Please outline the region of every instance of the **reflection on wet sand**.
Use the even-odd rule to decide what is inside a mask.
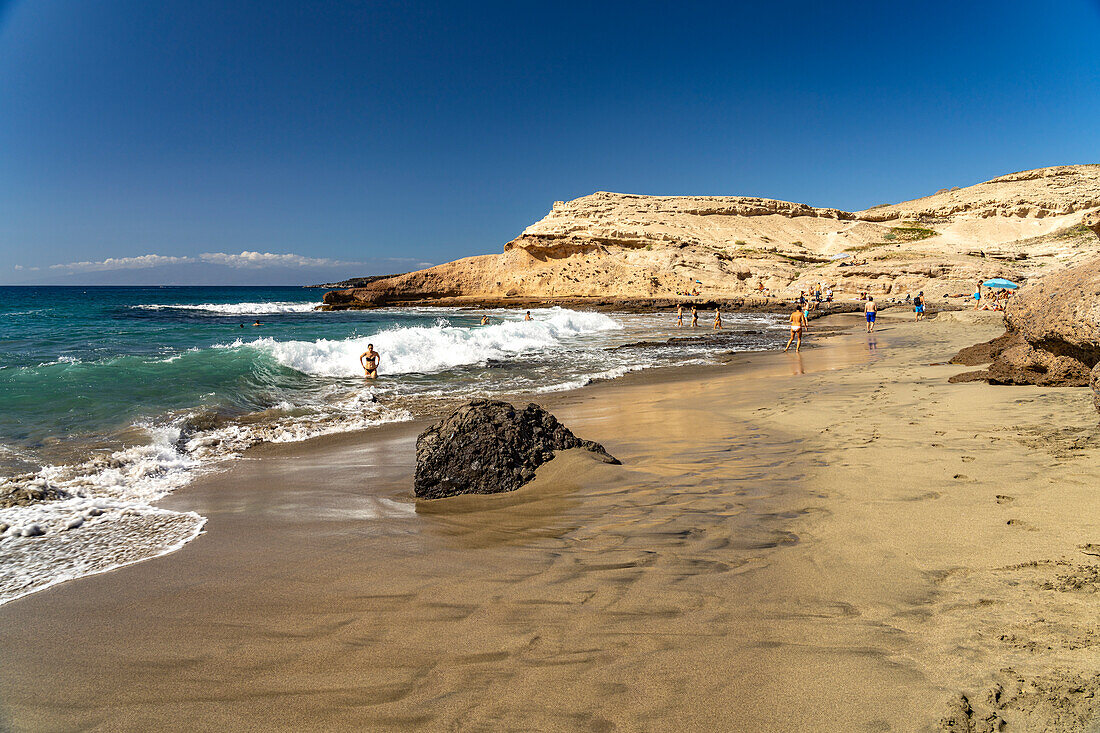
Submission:
[[[803,591],[766,572],[776,555],[799,546],[798,519],[827,511],[805,478],[816,457],[797,439],[755,419],[791,375],[787,359],[755,354],[730,369],[639,376],[544,402],[579,435],[601,441],[624,465],[604,465],[582,451],[569,451],[542,468],[534,482],[513,494],[414,502],[410,490],[415,426],[397,426],[362,436],[263,450],[225,475],[196,484],[171,500],[209,516],[208,534],[172,556],[28,598],[0,610],[0,623],[20,623],[20,635],[5,634],[3,654],[24,662],[4,672],[7,714],[25,726],[72,727],[93,720],[105,728],[172,726],[182,719],[200,727],[245,728],[248,721],[275,719],[279,727],[346,728],[367,727],[570,729],[732,727],[760,718],[762,689],[774,690],[790,665],[771,625]],[[797,355],[798,374],[841,368],[868,358],[858,341],[847,341]],[[880,662],[868,658],[858,669],[874,677]],[[828,668],[828,653],[806,663]]]

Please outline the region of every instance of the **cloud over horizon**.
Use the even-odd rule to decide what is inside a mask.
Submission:
[[[413,258],[390,257],[348,261],[324,257],[311,257],[294,253],[278,253],[244,250],[238,253],[206,252],[194,255],[164,255],[155,253],[36,266],[13,264],[11,270],[24,278],[22,284],[106,284],[110,285],[151,284],[271,284],[333,281],[370,274],[384,274],[430,267],[433,263]]]
[[[218,252],[203,253],[196,256],[170,256],[155,254],[148,254],[130,257],[110,258],[99,261],[83,261],[50,265],[49,269],[72,272],[100,272],[118,270],[145,269],[171,265],[190,264],[199,262],[236,268],[295,267],[340,267],[361,265],[361,262],[343,261],[327,258],[314,258],[292,253],[271,253],[245,250],[238,254]],[[19,264],[16,269],[24,269]]]

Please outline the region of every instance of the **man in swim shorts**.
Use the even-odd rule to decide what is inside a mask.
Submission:
[[[865,308],[865,312],[867,325],[867,332],[869,333],[873,332],[877,313],[877,305],[875,302],[873,295],[869,295]]]
[[[804,312],[799,306],[790,316],[790,337],[784,349],[785,353],[789,348],[793,340],[796,342],[796,352],[800,351],[803,330],[807,325],[808,321]]]
[[[924,319],[925,309],[925,301],[923,295],[923,291],[921,291],[913,300],[915,312],[915,320],[919,322]]]
[[[677,316],[676,327],[683,327],[683,305],[679,304],[677,308]]]
[[[715,313],[715,317],[713,326],[713,330],[718,330],[722,329],[722,324],[720,312],[719,308],[716,307]]]
[[[365,378],[372,379],[377,378],[377,370],[380,359],[380,355],[374,351],[373,344],[367,344],[367,351],[360,356],[360,361],[365,373]]]

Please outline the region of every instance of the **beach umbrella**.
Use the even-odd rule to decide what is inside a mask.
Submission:
[[[837,254],[832,255],[830,259],[835,261],[842,259],[849,258],[852,256],[851,254],[842,252]]]
[[[994,278],[984,282],[982,286],[995,288],[1014,289],[1018,288],[1017,284],[1009,280],[1002,278]]]

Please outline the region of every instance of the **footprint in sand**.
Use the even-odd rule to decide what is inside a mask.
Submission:
[[[1006,495],[996,495],[996,502],[999,504],[1008,504],[1015,501],[1015,497],[1010,496]]]
[[[1081,552],[1087,555],[1100,557],[1100,544],[1096,543],[1088,543],[1083,545],[1078,546]]]
[[[1020,519],[1008,519],[1006,525],[1015,527],[1029,531],[1039,531],[1036,527]]]

